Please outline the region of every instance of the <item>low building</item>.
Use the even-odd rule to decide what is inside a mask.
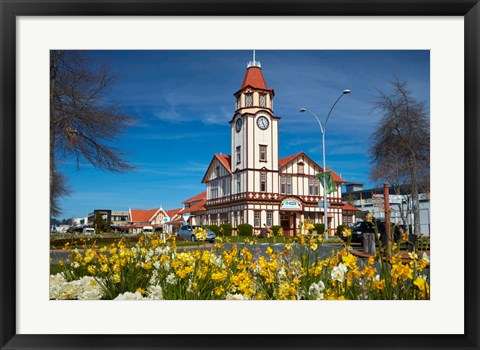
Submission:
[[[130,209],[129,212],[130,221],[125,226],[129,233],[134,234],[138,234],[143,232],[143,227],[150,226],[154,228],[154,230],[163,230],[163,226],[165,222],[166,217],[168,222],[168,216],[164,209],[160,207],[161,208],[156,208],[147,210],[137,209]]]
[[[193,225],[203,225],[208,224],[207,219],[207,211],[205,206],[206,204],[206,191],[196,195],[182,202],[183,206],[184,206],[180,213],[182,215],[183,221],[187,222]]]
[[[176,208],[178,209],[167,210],[166,213],[168,218],[164,218],[163,232],[167,233],[176,233],[181,226],[183,221],[181,214],[181,212],[183,208]]]
[[[351,183],[346,183],[346,190],[342,196],[343,201],[359,209],[364,214],[368,212],[374,213],[375,217],[381,218],[385,218],[384,202],[383,195],[383,188],[363,189],[363,184],[355,183],[355,186],[351,186]],[[389,187],[389,199],[391,211],[390,216],[392,223],[400,223],[404,224],[413,222],[412,203],[411,197],[407,190],[401,190],[399,194],[394,194],[394,189]],[[419,193],[420,225],[420,231],[422,235],[430,235],[430,198],[428,193]],[[356,218],[363,218],[363,214],[359,214]]]
[[[111,224],[115,226],[120,227],[127,225],[127,222],[128,224],[130,218],[129,216],[129,212],[127,211],[112,211],[111,214]]]

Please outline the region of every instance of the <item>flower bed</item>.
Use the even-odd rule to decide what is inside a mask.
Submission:
[[[135,246],[127,247],[124,240],[99,249],[94,246],[70,250],[69,260],[60,263],[64,272],[50,277],[50,299],[110,299],[121,300],[144,299],[197,300],[220,299],[241,300],[352,299],[356,300],[373,299],[429,299],[428,275],[424,270],[428,263],[428,256],[419,257],[415,254],[408,263],[403,263],[399,251],[386,256],[378,254],[367,259],[360,259],[350,252],[348,242],[342,251],[334,252],[326,259],[319,259],[319,247],[323,242],[320,235],[300,236],[295,243],[284,245],[285,249],[281,252],[269,245],[264,252],[252,242],[239,248],[234,244],[228,248],[220,241],[208,250],[200,244],[198,248],[185,251],[177,250],[175,237],[168,237],[166,244],[157,236],[140,237]],[[292,249],[293,245],[302,249]]]

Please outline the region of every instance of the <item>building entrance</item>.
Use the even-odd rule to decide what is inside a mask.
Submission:
[[[280,223],[282,227],[284,235],[287,236],[294,236],[295,234],[295,219],[296,215],[293,213],[281,213],[280,216]]]

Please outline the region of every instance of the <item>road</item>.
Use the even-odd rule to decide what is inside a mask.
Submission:
[[[225,243],[225,248],[230,249],[233,244],[236,244],[239,250],[246,246],[254,255],[259,256],[261,255],[266,256],[266,251],[267,247],[272,246],[275,250],[284,251],[285,247],[285,243],[277,243],[273,244],[265,243],[257,243],[253,245],[242,243]],[[342,246],[337,244],[328,244],[319,246],[319,259],[324,259],[330,256],[332,249],[335,251],[342,249]],[[58,264],[60,260],[66,261],[68,259],[69,251],[55,250],[50,252],[51,264]],[[185,250],[193,249],[197,248],[201,250],[208,249],[212,248],[213,244],[209,243],[206,243],[205,246],[201,245],[197,247],[197,246],[183,246],[178,247],[178,251]],[[303,250],[297,245],[292,243],[292,249],[295,254],[299,254]]]

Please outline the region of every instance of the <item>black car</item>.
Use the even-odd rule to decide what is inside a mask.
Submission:
[[[353,243],[363,243],[363,235],[366,233],[374,233],[374,231],[373,224],[369,222],[365,221],[361,221],[354,224],[349,228],[352,230],[350,242]],[[349,237],[344,236],[342,231],[341,235],[340,233],[340,238],[345,241],[347,241]],[[384,224],[383,227],[384,229]]]
[[[354,224],[350,229],[352,230],[351,241],[353,243],[363,243],[363,235],[366,233],[375,233],[374,227],[373,223],[365,221],[361,221]],[[382,245],[386,245],[387,241],[386,230],[386,221],[379,219],[375,220],[377,226],[378,232],[382,241]],[[402,225],[396,225],[392,226],[393,240],[398,241],[401,237],[401,233],[406,230],[406,227]],[[340,237],[342,240],[347,241],[349,237],[346,237],[341,234]]]

